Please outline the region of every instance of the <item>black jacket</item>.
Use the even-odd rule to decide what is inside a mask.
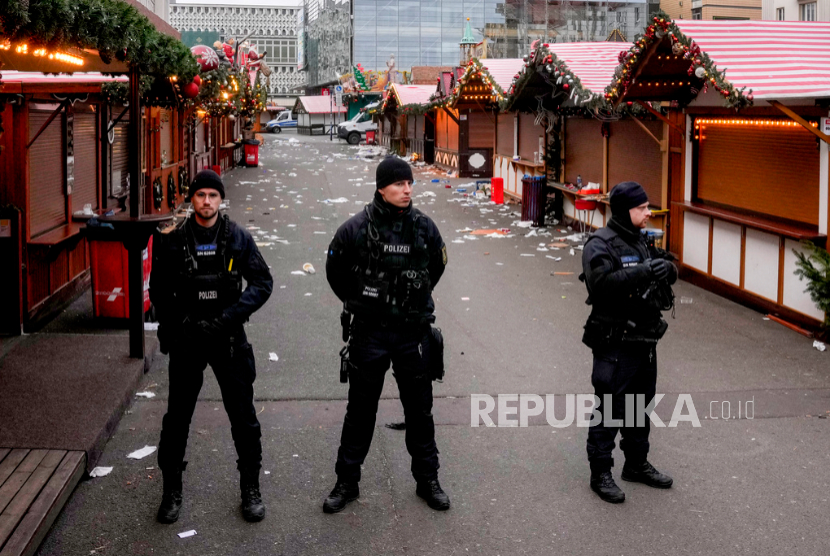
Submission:
[[[395,245],[407,243],[413,246],[419,241],[404,237],[407,226],[416,226],[415,234],[421,234],[426,253],[425,268],[429,276],[430,288],[425,302],[415,318],[422,321],[433,321],[434,303],[431,293],[443,274],[447,263],[446,247],[434,222],[420,211],[412,206],[402,209],[389,205],[376,193],[374,201],[362,211],[349,219],[338,229],[329,247],[326,265],[327,279],[333,291],[360,320],[409,320],[414,316],[403,317],[395,308],[372,306],[361,302],[362,285],[360,278],[370,264],[367,245],[371,218],[380,235],[376,242],[381,245]]]
[[[644,235],[619,224],[612,218],[608,226],[591,235],[584,246],[582,259],[584,278],[589,295],[588,303],[592,305],[591,317],[606,323],[621,325],[630,322],[643,327],[652,325],[661,319],[661,312],[649,294],[649,288],[666,287],[677,282],[677,270],[672,261],[673,257],[665,251],[649,245]],[[654,281],[647,261],[660,258],[669,261],[669,276],[659,285]]]
[[[183,301],[182,287],[185,282],[187,251],[185,243],[188,239],[183,226],[199,226],[191,216],[190,221],[168,233],[156,233],[154,239],[153,260],[149,293],[161,327],[174,327],[181,323],[188,315],[186,305]],[[240,328],[256,310],[263,306],[272,293],[273,281],[270,271],[252,237],[249,232],[228,219],[229,228],[224,257],[226,262],[233,258],[232,268],[238,271],[246,285],[237,301],[223,310],[221,316],[230,326]]]

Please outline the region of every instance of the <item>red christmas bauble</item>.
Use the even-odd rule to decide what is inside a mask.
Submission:
[[[190,99],[194,98],[198,95],[199,91],[199,87],[196,83],[192,82],[187,84],[182,88],[182,92],[185,97]]]
[[[568,83],[566,83],[563,85],[563,89],[565,90],[568,90],[570,87]]]
[[[202,82],[201,76],[197,75],[193,78],[192,82],[198,86],[201,86]]]
[[[210,71],[216,69],[219,64],[219,59],[217,53],[213,48],[203,45],[197,45],[192,47],[191,46],[191,51],[194,56],[201,67],[201,71]]]

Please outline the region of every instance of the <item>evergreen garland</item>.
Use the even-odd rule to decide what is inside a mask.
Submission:
[[[712,87],[723,95],[724,106],[737,109],[753,105],[752,90],[746,91],[746,86],[739,89],[726,79],[725,70],[719,70],[713,60],[690,38],[683,34],[675,22],[664,11],[659,11],[653,18],[653,23],[646,28],[644,34],[636,36],[632,47],[627,51],[620,52],[620,63],[615,72],[615,81],[605,88],[605,98],[613,104],[634,84],[631,77],[642,62],[648,50],[663,41],[664,37],[669,36],[672,44],[672,52],[676,55],[681,55],[690,62],[688,73],[690,77],[694,76],[702,82],[703,86],[701,93]],[[697,94],[698,90],[692,90],[692,94]]]
[[[190,51],[181,41],[159,32],[146,16],[142,15],[133,6],[118,0],[0,0],[0,35],[13,44],[26,43],[33,47],[45,47],[51,50],[66,48],[85,48],[98,50],[102,60],[108,63],[114,58],[125,62],[131,67],[137,68],[140,73],[167,77],[175,75],[183,83],[189,82],[198,72],[198,66]]]
[[[830,252],[807,241],[803,242],[804,252],[792,251],[797,258],[795,274],[801,280],[807,279],[808,283],[804,292],[808,293],[818,309],[824,313],[824,320],[823,324],[825,331],[830,330]]]

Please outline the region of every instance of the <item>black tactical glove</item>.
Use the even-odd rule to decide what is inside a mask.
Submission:
[[[655,279],[659,281],[664,280],[668,277],[669,273],[669,264],[666,260],[662,259],[651,259],[648,263],[650,271]]]

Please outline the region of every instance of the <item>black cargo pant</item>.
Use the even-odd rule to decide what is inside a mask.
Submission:
[[[262,455],[260,426],[253,403],[253,385],[256,375],[253,351],[243,332],[235,338],[233,342],[191,342],[186,346],[174,346],[170,348],[168,409],[163,419],[158,458],[159,466],[162,471],[173,472],[181,467],[184,458],[191,421],[203,382],[203,372],[209,363],[220,387],[224,407],[231,424],[231,430],[238,458],[237,465],[239,470],[259,471],[261,464]]]
[[[637,463],[646,459],[649,449],[650,420],[646,415],[642,427],[608,427],[604,423],[608,416],[604,416],[603,400],[606,393],[612,396],[612,418],[624,420],[625,414],[626,394],[644,395],[643,407],[647,406],[655,396],[657,368],[656,355],[656,343],[627,342],[617,346],[594,349],[592,380],[596,395],[600,402],[598,409],[603,415],[603,422],[588,429],[587,452],[592,472],[596,473],[610,470],[614,464],[612,456],[617,432],[621,431],[620,447],[629,463]]]
[[[379,400],[383,386],[385,374],[391,363],[398,386],[406,424],[405,443],[412,460],[411,471],[417,481],[435,479],[439,468],[438,452],[435,441],[435,430],[432,412],[432,383],[429,371],[429,325],[387,326],[358,322],[353,325],[349,354],[355,368],[350,372],[348,401],[335,470],[340,481],[359,482],[361,475],[360,467],[368,454],[374,431]]]

